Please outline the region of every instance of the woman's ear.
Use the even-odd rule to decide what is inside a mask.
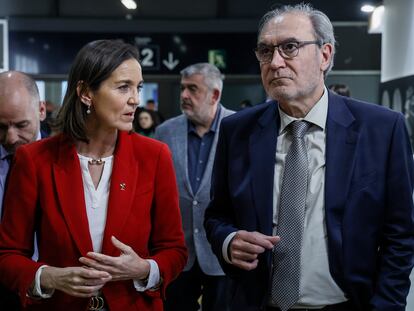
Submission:
[[[78,81],[77,88],[77,94],[83,104],[87,105],[88,107],[92,105],[92,98],[91,93],[88,86],[82,81]]]

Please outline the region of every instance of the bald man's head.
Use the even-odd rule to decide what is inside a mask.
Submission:
[[[40,121],[45,118],[45,105],[40,101],[39,94],[35,81],[30,77],[23,73],[14,71],[0,72],[0,144],[10,153],[14,153],[17,147],[36,140],[40,127]]]

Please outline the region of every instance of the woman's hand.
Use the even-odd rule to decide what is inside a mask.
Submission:
[[[105,283],[111,280],[111,275],[104,271],[99,271],[85,267],[69,267],[65,268],[49,267],[45,267],[42,271],[40,279],[40,285],[42,289],[50,290],[54,289],[62,291],[72,296],[81,297],[89,297],[97,295],[99,290],[105,285]]]
[[[144,259],[137,255],[131,247],[121,242],[112,236],[111,240],[114,246],[120,250],[121,254],[118,258],[94,252],[87,253],[87,257],[82,257],[78,260],[86,266],[91,268],[109,273],[112,281],[126,280],[131,279],[145,279],[148,277],[150,270],[150,264]]]

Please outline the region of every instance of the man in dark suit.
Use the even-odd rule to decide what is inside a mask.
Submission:
[[[409,277],[413,262],[414,240],[413,199],[414,166],[410,144],[402,115],[385,108],[336,95],[325,88],[324,79],[332,66],[335,47],[333,28],[327,16],[306,4],[285,6],[267,13],[263,18],[259,31],[256,55],[260,63],[262,82],[271,101],[241,112],[223,120],[217,149],[212,181],[212,201],[206,211],[205,224],[208,239],[225,272],[237,279],[232,309],[240,311],[314,309],[335,311],[404,310],[410,284]]]
[[[7,177],[9,172],[11,158],[16,150],[21,145],[35,141],[44,137],[40,130],[40,121],[44,120],[46,113],[45,103],[40,100],[38,89],[34,80],[24,73],[13,71],[0,73],[0,176],[0,220],[2,213],[2,206]],[[12,311],[20,309],[16,295],[8,290],[0,287],[0,310],[5,310]]]

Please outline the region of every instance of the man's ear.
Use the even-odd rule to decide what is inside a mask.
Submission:
[[[92,104],[92,100],[91,93],[89,89],[85,84],[83,81],[78,81],[77,88],[77,94],[83,104],[89,106]]]
[[[216,89],[213,89],[212,96],[213,104],[215,104],[220,98],[221,93],[220,90]]]
[[[39,104],[39,119],[40,121],[44,121],[46,117],[46,105],[45,101],[40,101]]]
[[[329,67],[332,57],[333,52],[333,48],[332,44],[328,43],[326,43],[321,47],[322,55],[321,69],[323,72]]]

